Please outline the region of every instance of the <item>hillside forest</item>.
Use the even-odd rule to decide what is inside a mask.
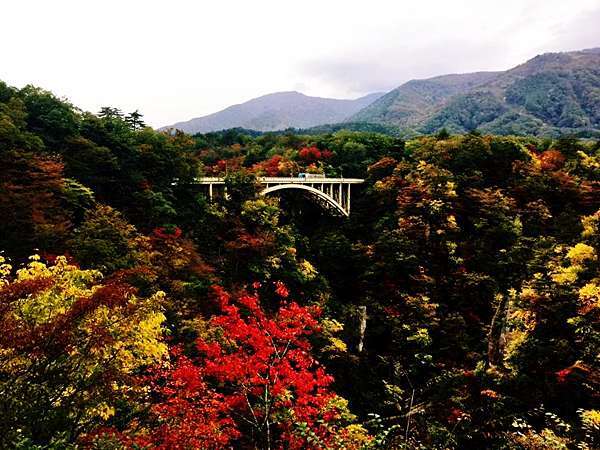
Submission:
[[[0,448],[35,449],[526,449],[592,449],[600,447],[600,142],[564,136],[559,138],[496,136],[476,132],[454,135],[444,131],[407,140],[375,132],[339,130],[312,135],[247,133],[237,130],[195,135],[151,130],[139,112],[125,113],[109,106],[93,115],[37,87],[14,88],[0,82],[0,431]],[[261,197],[256,176],[296,176],[301,172],[364,178],[366,183],[353,187],[350,218],[334,217],[297,192]],[[225,176],[229,195],[210,201],[193,179],[201,175]]]

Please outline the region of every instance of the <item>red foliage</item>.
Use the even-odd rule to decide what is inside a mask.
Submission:
[[[26,279],[14,282],[0,287],[0,313],[8,309],[11,304],[21,298],[35,295],[48,289],[55,283],[54,279],[50,277],[38,277],[36,278]]]
[[[449,415],[448,414],[447,421],[450,423],[455,423],[459,421],[463,420],[469,416],[464,412],[464,411],[459,408],[452,408]]]
[[[268,236],[263,234],[253,234],[243,229],[237,230],[237,239],[229,241],[225,243],[225,248],[237,252],[237,256],[240,257],[245,254],[255,254],[257,253],[262,254],[274,245],[272,236]]]
[[[212,172],[216,174],[219,174],[226,171],[227,167],[227,161],[225,160],[219,160],[212,168]]]
[[[13,283],[0,290],[0,320],[3,324],[3,333],[0,333],[0,346],[6,349],[10,349],[34,357],[55,357],[66,354],[72,349],[80,345],[78,329],[80,322],[91,312],[101,306],[114,307],[122,306],[132,294],[136,294],[136,289],[129,285],[115,280],[99,286],[90,297],[79,297],[65,312],[58,314],[50,320],[40,324],[18,321],[10,314],[6,314],[9,310],[8,305],[25,296],[38,294],[51,288],[54,284],[55,280],[45,277],[39,277]],[[103,330],[98,330],[89,344],[96,344],[101,347],[104,345],[103,340],[108,337]]]
[[[274,155],[269,159],[256,164],[253,167],[253,171],[258,172],[262,172],[265,176],[269,176],[273,177],[276,176],[281,175],[280,170],[280,163],[285,159],[280,155]]]
[[[322,159],[330,159],[335,154],[329,150],[323,150],[321,153]]]
[[[217,161],[213,166],[206,167],[205,171],[207,175],[214,175],[216,176],[224,174],[227,172],[235,172],[241,169],[243,160],[243,156],[240,156],[232,158],[226,160],[222,159]]]
[[[278,281],[274,283],[275,285],[275,290],[276,294],[282,298],[287,298],[289,295],[289,291],[288,289],[283,282],[279,281]]]
[[[174,351],[175,362],[172,367],[157,369],[149,379],[153,392],[160,397],[160,401],[152,405],[151,412],[157,420],[157,426],[151,430],[151,434],[138,436],[134,439],[134,443],[143,448],[170,449],[185,448],[222,449],[239,436],[233,420],[226,415],[226,405],[222,395],[209,388],[204,381],[202,370],[188,358],[179,355]]]
[[[579,186],[579,196],[581,205],[585,207],[589,207],[593,208],[597,203],[600,196],[600,181],[594,181],[582,180],[578,182]]]
[[[567,367],[569,368],[566,368],[556,372],[556,377],[558,382],[561,383],[565,383],[572,372],[573,370],[571,367]]]
[[[158,227],[153,230],[154,236],[163,239],[175,239],[180,237],[183,231],[178,227]]]
[[[539,158],[542,170],[547,171],[552,171],[557,170],[563,167],[566,158],[560,151],[551,149],[540,153]]]
[[[316,161],[321,159],[322,157],[322,153],[317,147],[313,146],[311,147],[305,147],[301,149],[298,153],[298,156],[302,159],[308,161]]]
[[[489,389],[485,389],[480,391],[480,395],[489,399],[497,399],[500,397],[498,393],[496,391]]]
[[[8,246],[2,249],[11,252],[11,246],[25,248],[33,248],[29,244],[35,242],[35,246],[45,250],[58,249],[57,244],[65,235],[71,226],[69,215],[62,206],[65,187],[63,176],[64,167],[60,159],[43,155],[11,152],[6,152],[2,157],[0,173],[0,215],[3,221],[2,232],[2,241]]]
[[[388,176],[392,175],[393,172],[398,163],[394,158],[390,157],[384,157],[380,159],[380,160],[368,167],[368,174],[376,179],[381,179]]]
[[[310,147],[305,147],[299,150],[298,154],[299,158],[308,162],[315,162],[319,160],[328,159],[333,157],[333,153],[329,150],[325,150],[321,151],[315,145]]]
[[[392,317],[399,317],[401,314],[399,310],[396,307],[392,306],[387,306],[383,308],[385,313],[389,316]]]
[[[590,382],[597,383],[597,381],[591,381],[597,378],[592,370],[585,364],[580,361],[577,361],[572,365],[556,372],[555,373],[558,382],[562,384],[568,382]]]
[[[67,251],[60,255],[53,253],[43,251],[41,252],[40,253],[40,257],[44,260],[48,262],[50,264],[55,264],[59,256],[64,256],[67,260],[68,264],[73,265],[77,267],[79,267],[79,263],[78,265],[74,257]]]
[[[124,432],[109,428],[100,429],[92,435],[86,436],[82,443],[88,447],[94,447],[93,443],[101,438],[119,442],[127,448],[167,449],[186,449],[190,448],[219,449],[227,447],[229,443],[239,437],[234,421],[226,415],[226,406],[221,395],[217,393],[205,384],[203,370],[190,359],[181,355],[179,348],[172,348],[171,355],[173,361],[171,365],[154,368],[147,376],[141,378],[141,382],[152,390],[155,400],[150,409],[150,428],[138,431],[135,423],[130,424],[130,429]]]
[[[333,380],[310,354],[311,346],[307,337],[317,329],[316,315],[321,312],[316,308],[302,307],[295,303],[284,304],[273,317],[266,314],[261,307],[257,296],[244,294],[235,302],[220,288],[216,287],[215,291],[219,299],[224,314],[213,318],[211,322],[223,332],[223,338],[218,341],[198,340],[197,347],[203,356],[204,373],[215,380],[219,386],[223,386],[223,400],[232,417],[236,418],[239,428],[252,428],[246,435],[260,436],[258,444],[262,446],[279,441],[285,448],[307,448],[308,443],[294,433],[296,424],[303,423],[324,440],[330,439],[328,423],[334,419],[337,410],[325,408],[335,395],[329,388]],[[281,283],[280,294],[287,293],[287,288]]]

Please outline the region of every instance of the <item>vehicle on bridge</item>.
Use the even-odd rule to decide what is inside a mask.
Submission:
[[[326,175],[321,173],[316,173],[318,174],[312,173],[299,173],[298,176],[298,178],[307,179],[321,179],[326,178]]]

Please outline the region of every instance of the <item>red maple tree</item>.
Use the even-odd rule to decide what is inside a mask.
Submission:
[[[226,447],[231,441],[239,437],[234,421],[227,415],[227,410],[222,395],[209,388],[205,382],[202,369],[189,358],[180,355],[178,349],[174,349],[171,356],[176,360],[171,367],[156,369],[149,378],[149,383],[154,393],[161,399],[151,407],[151,411],[158,424],[147,434],[139,434],[127,442],[143,448],[168,449],[199,448],[206,449],[217,449]]]
[[[222,313],[209,319],[209,333],[196,341],[197,357],[184,356],[178,347],[171,350],[171,365],[154,369],[151,374],[141,379],[141,384],[150,387],[154,400],[150,410],[153,427],[139,427],[134,423],[123,433],[108,428],[95,434],[94,439],[115,439],[124,445],[157,449],[200,448],[213,449],[233,446],[237,448],[286,449],[354,448],[342,421],[347,419],[344,403],[330,388],[333,379],[311,355],[311,346],[308,337],[318,329],[319,307],[302,307],[295,302],[285,303],[274,313],[267,313],[261,306],[258,296],[244,293],[235,299],[218,286],[212,286]],[[283,300],[289,292],[283,282],[276,282],[275,291]]]
[[[334,422],[339,418],[340,413],[331,403],[337,397],[329,388],[333,380],[310,354],[311,346],[307,337],[318,329],[317,316],[321,313],[317,307],[304,307],[292,302],[283,304],[274,315],[267,314],[261,307],[258,296],[245,294],[234,300],[220,288],[215,288],[224,314],[212,318],[211,323],[221,331],[222,337],[217,340],[198,340],[197,347],[203,355],[204,373],[222,386],[225,405],[245,436],[254,436],[260,448],[272,448],[277,445],[286,448],[311,448],[306,439],[307,433],[313,437],[314,442],[327,442],[335,432]],[[277,285],[278,294],[287,293],[287,289],[282,283]]]

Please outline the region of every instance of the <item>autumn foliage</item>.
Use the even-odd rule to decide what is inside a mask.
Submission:
[[[139,369],[156,364],[166,355],[167,347],[163,341],[163,293],[158,292],[148,298],[138,297],[135,287],[117,280],[103,280],[100,272],[79,269],[67,263],[65,257],[59,257],[54,265],[48,266],[34,256],[29,264],[14,274],[11,267],[0,259],[0,318],[3,324],[3,332],[0,337],[0,407],[3,412],[1,446],[9,447],[23,435],[51,441],[66,432],[74,440],[83,432],[114,415],[122,402],[143,396],[135,380],[135,374]]]
[[[394,134],[340,130],[321,134],[261,133],[237,129],[192,136],[176,131],[158,132],[144,126],[141,115],[105,106],[98,114],[84,112],[38,87],[15,88],[0,84],[0,447],[23,449],[127,448],[166,449],[498,449],[590,449],[600,447],[599,375],[600,306],[600,143],[587,139],[440,133],[405,140]],[[261,195],[260,176],[297,176],[300,172],[365,179],[352,187],[352,215],[338,218],[310,193],[293,190]],[[195,179],[199,176],[224,176],[212,199]]]
[[[326,150],[320,151],[317,147],[314,146],[310,147],[306,147],[302,148],[298,151],[298,155],[301,159],[306,161],[313,162],[323,159],[327,159],[332,158],[333,154],[330,150]]]
[[[214,285],[213,290],[221,312],[210,320],[204,336],[196,341],[197,357],[184,356],[178,348],[171,350],[171,362],[153,369],[141,382],[151,387],[155,400],[150,409],[152,420],[149,430],[136,431],[137,426],[128,431],[102,430],[90,441],[104,437],[111,437],[125,443],[151,448],[222,448],[228,445],[247,447],[294,449],[358,448],[370,440],[362,428],[346,429],[353,417],[348,411],[346,402],[331,390],[332,378],[311,355],[310,336],[318,330],[319,308],[303,307],[293,302],[284,304],[273,314],[265,313],[256,295],[246,294],[233,298],[220,287]],[[280,284],[276,288],[282,295],[284,286]]]

